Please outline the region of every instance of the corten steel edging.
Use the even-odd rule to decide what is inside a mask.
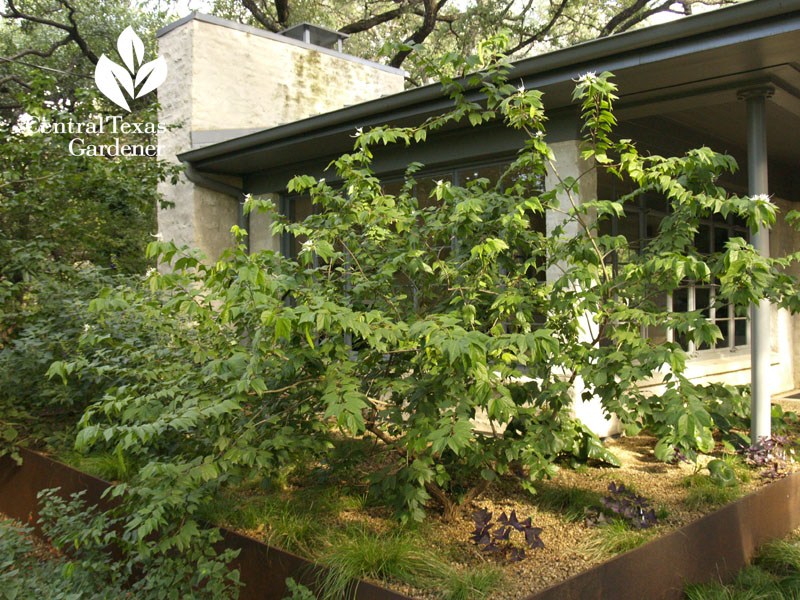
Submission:
[[[61,488],[60,495],[67,497],[74,493],[85,490],[84,499],[88,505],[98,505],[102,510],[111,507],[112,503],[101,498],[102,494],[112,484],[27,449],[19,449],[24,462],[20,467],[7,455],[0,458],[0,512],[23,522],[32,524],[40,534],[36,523],[39,517],[38,492],[47,488]],[[287,594],[285,579],[291,577],[300,582],[313,586],[316,579],[326,572],[324,568],[306,559],[263,543],[253,538],[221,528],[224,547],[241,550],[232,566],[240,570],[240,579],[244,585],[239,596],[240,600],[282,600]],[[406,596],[364,581],[358,583],[354,600],[412,600]]]
[[[783,537],[800,526],[800,473],[794,473],[671,533],[653,540],[637,548],[528,597],[523,600],[680,600],[685,584],[691,582],[704,582],[714,579],[729,581],[739,569],[749,563],[757,547],[771,539]]]
[[[32,524],[39,534],[37,522],[39,517],[38,491],[49,488],[61,488],[60,495],[66,498],[75,493],[86,490],[83,498],[89,506],[96,505],[103,510],[109,509],[113,504],[100,497],[110,484],[100,479],[21,447],[19,453],[23,460],[23,465],[19,466],[7,455],[0,458],[0,511],[22,522]]]
[[[524,600],[679,600],[685,583],[731,578],[736,571],[749,562],[758,546],[771,539],[782,537],[800,526],[800,472],[788,476],[688,525],[535,594],[528,596]],[[18,466],[7,456],[0,458],[0,511],[21,521],[38,520],[37,492],[44,488],[59,487],[65,495],[86,489],[85,500],[91,505],[110,506],[100,498],[109,483],[31,451],[21,450],[24,465]],[[325,569],[298,556],[267,545],[249,537],[222,528],[224,546],[241,550],[234,566],[239,568],[244,587],[240,596],[241,600],[282,600],[286,595],[285,578],[290,577],[311,585]],[[356,600],[410,600],[408,597],[367,582],[359,582]]]

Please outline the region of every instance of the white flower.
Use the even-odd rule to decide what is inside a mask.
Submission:
[[[84,326],[84,331],[89,331],[90,329],[90,325],[87,323],[85,323]]]
[[[518,90],[519,94],[524,94],[526,90],[525,89],[524,83],[520,83]]]
[[[578,83],[583,83],[593,81],[597,79],[596,73],[592,71],[588,71],[582,75],[578,78]]]
[[[155,234],[154,233],[153,236],[157,241],[163,241],[164,237],[163,238],[163,233],[159,232]]]
[[[770,202],[770,196],[766,194],[759,194],[752,196],[752,200],[757,201],[766,202]]]
[[[307,240],[302,243],[302,244],[300,252],[301,253],[313,251],[313,243],[311,240]]]

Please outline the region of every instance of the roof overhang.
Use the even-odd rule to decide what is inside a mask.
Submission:
[[[571,97],[575,79],[588,71],[613,71],[619,89],[618,116],[623,119],[638,119],[657,114],[708,132],[712,136],[721,140],[743,121],[744,104],[736,101],[736,91],[754,83],[770,82],[776,89],[771,105],[770,156],[789,164],[800,164],[800,29],[800,4],[792,0],[754,0],[669,23],[591,41],[516,62],[510,76],[512,83],[521,80],[526,88],[543,90],[546,109],[554,114],[574,113]],[[232,175],[263,182],[256,191],[267,191],[265,186],[277,187],[278,173],[293,176],[298,165],[320,164],[352,148],[352,136],[356,128],[384,124],[400,125],[416,123],[451,106],[440,85],[436,83],[185,152],[178,158],[205,173]],[[727,106],[737,114],[730,117],[717,114],[711,119],[695,113],[699,107]],[[785,128],[785,116],[790,115],[793,127]]]

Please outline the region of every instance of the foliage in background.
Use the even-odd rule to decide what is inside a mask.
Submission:
[[[0,283],[7,294],[9,286],[43,275],[58,275],[58,266],[85,262],[127,273],[144,273],[147,263],[143,253],[156,228],[155,213],[160,201],[156,188],[158,182],[175,175],[175,170],[162,161],[145,157],[76,156],[69,153],[70,140],[79,136],[87,144],[114,144],[108,123],[104,134],[54,133],[51,128],[45,133],[38,131],[42,125],[52,128],[56,124],[68,129],[109,116],[96,109],[97,93],[89,90],[77,91],[76,103],[67,111],[51,104],[50,96],[54,81],[51,77],[38,77],[35,90],[24,97],[25,111],[29,117],[22,123],[0,122],[3,134],[0,151],[4,166],[0,181]],[[151,144],[153,136],[145,134],[117,135],[125,143]],[[144,122],[156,122],[155,110],[151,107],[136,116]]]
[[[155,159],[133,157],[74,156],[69,153],[69,141],[80,134],[68,133],[71,125],[88,123],[104,116],[96,110],[96,97],[92,91],[76,91],[76,104],[67,111],[51,103],[52,77],[37,77],[35,91],[22,98],[31,128],[0,121],[0,154],[5,169],[0,174],[0,439],[7,443],[42,444],[49,424],[61,417],[63,425],[76,420],[86,406],[102,390],[94,387],[90,378],[65,390],[47,381],[46,373],[52,361],[73,358],[80,335],[93,318],[86,310],[91,299],[104,287],[127,281],[132,274],[144,273],[148,263],[144,251],[156,228],[155,212],[160,200],[156,187],[159,181],[175,176],[175,168]],[[112,136],[107,127],[105,134],[82,134],[87,143],[110,143]],[[37,131],[40,124],[64,126],[63,133]],[[149,135],[128,135],[128,142],[149,143]],[[155,121],[153,108],[139,112],[139,118]],[[0,447],[0,456],[8,449],[5,444]]]
[[[110,118],[121,119],[118,110],[94,90],[93,68],[101,54],[115,55],[116,37],[128,24],[137,28],[154,51],[154,31],[167,16],[148,7],[110,2],[86,2],[82,0],[8,0],[1,4],[0,39],[0,154],[4,169],[0,176],[0,349],[7,345],[28,316],[34,315],[49,298],[36,299],[36,289],[76,283],[76,271],[92,265],[125,274],[144,273],[148,264],[143,252],[156,228],[155,216],[160,200],[155,187],[158,182],[176,176],[176,169],[152,157],[71,156],[68,145],[73,138],[81,138],[77,148],[113,143],[114,136],[122,143],[155,144],[153,132],[113,134]],[[157,123],[153,94],[134,102],[127,121]],[[88,123],[104,122],[105,133],[84,133]]]
[[[275,32],[306,21],[351,35],[345,44],[345,51],[368,59],[379,60],[386,40],[426,45],[419,50],[430,60],[440,62],[449,52],[463,57],[476,53],[481,40],[508,32],[510,41],[505,51],[510,57],[519,58],[640,27],[655,15],[689,16],[698,5],[704,8],[734,4],[735,0],[688,0],[673,3],[654,0],[625,0],[614,2],[599,0],[541,0],[519,3],[511,1],[473,0],[459,2],[414,0],[404,2],[380,1],[360,4],[338,0],[214,0],[213,11],[216,15]],[[388,55],[388,64],[409,71],[411,84],[416,85],[433,80],[415,60],[408,60],[410,52],[403,48],[394,48]]]
[[[77,148],[121,142],[146,145],[156,142],[153,133],[114,133],[111,118],[121,119],[118,111],[94,90],[92,71],[98,55],[115,53],[116,34],[131,23],[144,33],[162,22],[157,14],[112,2],[100,10],[97,3],[33,1],[3,3],[4,19],[0,25],[0,98],[0,158],[4,166],[0,178],[0,430],[0,456],[13,448],[13,444],[42,445],[79,418],[87,404],[102,391],[88,378],[67,388],[56,386],[45,377],[51,362],[73,357],[79,336],[94,318],[86,310],[90,301],[102,288],[124,282],[131,274],[143,274],[150,264],[144,252],[156,229],[156,211],[161,201],[156,188],[157,182],[176,177],[176,169],[154,158],[70,155],[70,140],[80,138]],[[157,124],[153,96],[135,102],[127,121]],[[86,133],[87,125],[103,122],[104,132]],[[148,45],[155,40],[145,34]]]
[[[102,54],[115,58],[118,35],[128,26],[133,27],[145,44],[147,54],[154,56],[156,48],[155,31],[170,21],[169,4],[142,1],[120,2],[113,0],[4,0],[0,6],[0,120],[14,124],[27,108],[24,96],[39,89],[38,82],[43,75],[49,77],[49,100],[63,111],[70,111],[79,104],[87,88],[94,88],[94,68]],[[154,96],[148,95],[132,103],[133,115],[153,105]],[[102,100],[105,107],[110,105]]]
[[[93,316],[88,310],[90,301],[103,289],[120,281],[107,271],[89,266],[74,268],[53,263],[53,272],[26,282],[25,300],[15,318],[18,327],[13,337],[0,344],[0,438],[5,443],[0,446],[0,455],[10,451],[16,460],[15,446],[40,447],[44,444],[70,447],[73,442],[77,423],[88,405],[104,392],[104,385],[91,377],[70,380],[69,385],[46,377],[50,365],[57,360],[67,360],[74,356],[80,338],[92,324]],[[7,318],[11,315],[7,311],[3,316]]]

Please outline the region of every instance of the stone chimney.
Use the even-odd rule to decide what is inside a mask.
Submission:
[[[159,53],[168,63],[168,78],[158,89],[159,119],[162,124],[183,126],[158,135],[162,158],[178,163],[176,154],[204,145],[218,142],[401,91],[404,81],[402,71],[342,53],[341,44],[346,35],[304,23],[277,34],[199,13],[193,13],[158,31]],[[238,222],[238,201],[229,195],[195,185],[182,175],[177,186],[167,182],[160,184],[159,191],[174,207],[158,211],[158,227],[164,238],[202,250],[214,261],[232,242],[230,228]],[[241,181],[228,179],[223,182],[241,189]]]

